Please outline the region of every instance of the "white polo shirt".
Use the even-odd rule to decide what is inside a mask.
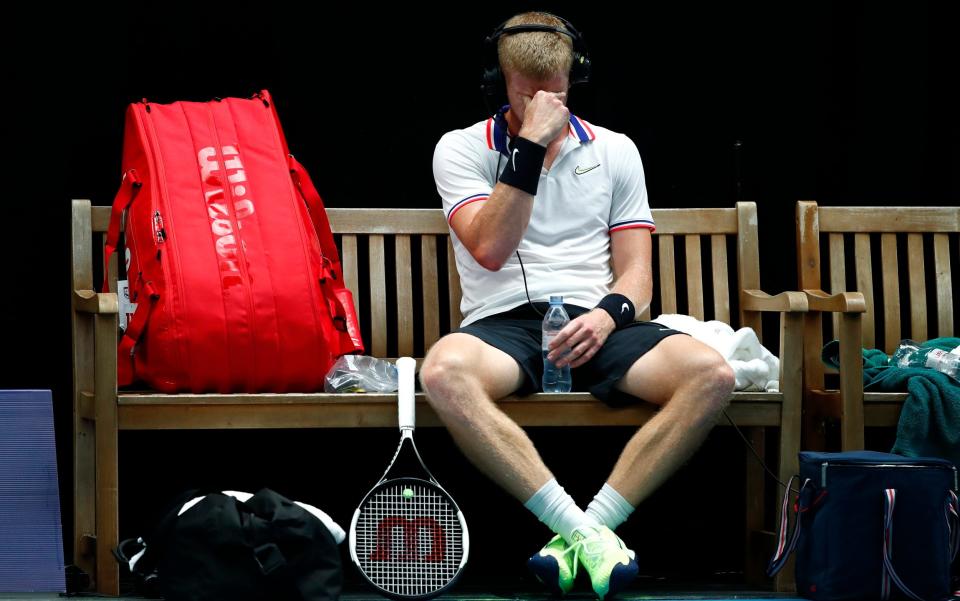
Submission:
[[[635,227],[655,228],[648,203],[642,164],[636,145],[626,136],[589,123],[571,114],[569,133],[550,169],[542,170],[530,220],[518,248],[523,264],[531,300],[547,302],[551,295],[563,295],[565,303],[592,309],[608,291],[613,280],[610,258],[610,232]],[[448,132],[438,141],[433,158],[433,171],[448,223],[457,211],[468,204],[487,200],[509,158],[509,135],[503,113],[467,128]],[[499,271],[490,271],[478,264],[451,227],[451,237],[462,289],[462,326],[527,303],[521,266],[514,253]]]

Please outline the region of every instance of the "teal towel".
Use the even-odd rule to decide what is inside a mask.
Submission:
[[[889,357],[878,349],[862,349],[864,368],[863,377],[865,391],[891,392],[909,392],[899,420],[896,442],[891,452],[912,457],[927,456],[942,457],[960,466],[960,385],[950,377],[934,369],[918,368],[900,368],[889,363]],[[839,368],[839,343],[835,340],[827,344],[822,351],[822,358],[825,364]],[[960,345],[960,338],[935,338],[920,345],[924,347],[931,347],[949,351]]]

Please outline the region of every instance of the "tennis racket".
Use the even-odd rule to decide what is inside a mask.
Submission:
[[[415,416],[414,387],[416,361],[404,356],[397,361],[399,384],[398,394],[400,441],[392,460],[380,480],[366,495],[354,513],[350,527],[350,554],[362,577],[382,594],[395,599],[428,599],[448,590],[456,581],[468,559],[469,545],[468,529],[462,513],[453,499],[440,485],[425,465],[414,443]],[[427,479],[408,475],[388,478],[400,454],[407,448],[413,451]]]

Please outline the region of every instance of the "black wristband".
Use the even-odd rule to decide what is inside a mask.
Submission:
[[[621,294],[611,293],[602,298],[596,308],[604,309],[611,317],[614,321],[618,330],[628,324],[633,322],[635,318],[635,309],[634,305],[629,298]]]
[[[525,138],[517,137],[513,141],[509,159],[505,168],[499,178],[500,182],[517,188],[531,195],[536,196],[540,176],[546,153],[546,148]]]

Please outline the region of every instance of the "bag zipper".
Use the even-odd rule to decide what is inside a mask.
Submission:
[[[821,465],[821,487],[826,488],[827,472],[828,466],[839,467],[878,468],[897,468],[920,469],[926,468],[929,469],[951,469],[953,473],[954,487],[952,488],[956,491],[960,490],[958,486],[958,472],[956,467],[948,467],[944,465],[901,464],[890,463],[886,464],[869,464],[837,463],[823,462]]]

